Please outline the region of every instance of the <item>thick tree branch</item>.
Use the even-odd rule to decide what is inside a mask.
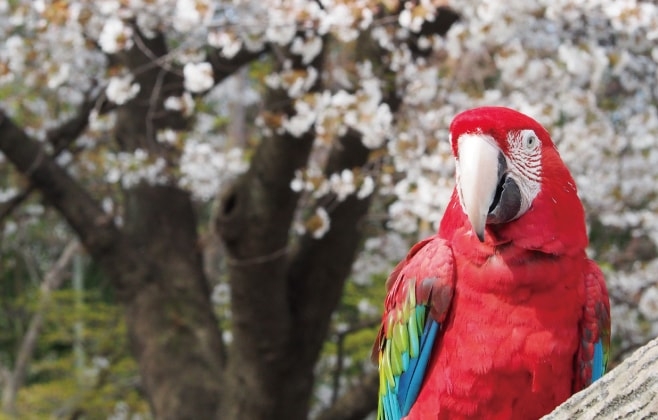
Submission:
[[[28,178],[33,185],[40,190],[46,200],[59,210],[80,237],[81,241],[92,255],[101,255],[114,244],[118,236],[118,232],[111,218],[106,215],[98,204],[81,185],[77,182],[62,168],[56,164],[51,156],[47,154],[42,145],[37,141],[31,138],[8,117],[0,110],[0,149],[21,173]]]
[[[35,187],[31,184],[7,201],[3,203],[0,207],[0,224],[17,209],[23,202],[29,198],[33,191],[35,191]]]
[[[297,363],[301,368],[311,370],[316,361],[327,332],[331,316],[338,303],[362,238],[362,222],[369,209],[371,197],[360,199],[352,195],[332,209],[329,214],[331,222],[330,230],[320,241],[307,235],[301,239],[296,253],[291,256],[289,272],[289,290],[297,337],[303,337],[303,345],[308,349]],[[371,151],[361,142],[362,134],[354,130],[349,130],[346,134],[338,140],[331,152],[325,171],[327,175],[364,166],[368,160]],[[357,41],[355,52],[357,56],[354,61],[365,61],[376,62],[383,52],[377,43],[372,40],[368,32],[361,34]],[[383,87],[385,100],[394,113],[400,103],[393,82]],[[394,76],[386,68],[377,69],[385,74],[382,80],[394,80]]]
[[[98,101],[98,96],[92,98],[89,94],[86,100],[82,103],[74,116],[59,126],[51,130],[47,134],[47,139],[53,146],[54,150],[52,156],[54,158],[58,156],[72,144],[82,133],[88,125],[89,115],[94,108]],[[35,190],[34,186],[30,184],[18,194],[0,206],[0,223],[17,209]]]
[[[215,49],[209,50],[208,59],[212,66],[214,79],[216,84],[220,83],[225,79],[230,76],[243,66],[255,60],[269,50],[269,46],[266,46],[261,50],[253,52],[243,48],[233,57],[229,59],[221,55],[221,52]]]
[[[627,359],[589,387],[574,395],[542,419],[549,420],[572,419],[606,419],[621,418],[646,419],[658,417],[658,361],[658,338],[650,342],[636,351]]]
[[[185,129],[190,121],[180,111],[165,109],[164,100],[170,96],[179,96],[184,92],[182,72],[177,68],[167,63],[165,59],[168,53],[168,49],[165,36],[161,33],[149,38],[137,33],[135,37],[135,47],[116,56],[117,60],[130,70],[135,77],[135,82],[139,84],[140,90],[134,99],[117,108],[117,121],[115,132],[117,143],[122,150],[133,151],[138,148],[149,152],[154,157],[159,156],[167,158],[166,148],[156,140],[157,131],[166,128]]]
[[[251,161],[250,169],[224,194],[216,225],[227,250],[231,295],[233,346],[230,354],[232,371],[233,406],[231,412],[223,414],[225,418],[299,418],[299,413],[305,413],[304,408],[294,407],[289,400],[277,396],[284,392],[286,387],[281,387],[280,378],[288,376],[295,363],[290,341],[297,334],[293,330],[286,284],[287,260],[289,233],[299,196],[289,188],[295,172],[306,164],[313,144],[314,134],[312,129],[297,137],[279,128],[282,120],[294,114],[294,100],[285,89],[269,89],[265,99],[265,108],[274,121],[273,134],[260,143]],[[307,68],[299,58],[282,49],[281,54],[291,61],[293,68],[302,72]],[[320,72],[324,56],[320,53],[310,65]],[[309,91],[319,91],[321,86],[319,77]],[[277,70],[283,70],[284,62],[279,61]],[[311,383],[300,385],[309,389]],[[295,409],[296,414],[285,411]]]
[[[330,229],[320,241],[307,235],[301,239],[296,252],[291,258],[289,273],[289,284],[292,308],[294,314],[295,326],[299,338],[303,337],[304,345],[308,349],[303,360],[297,362],[306,369],[314,364],[326,335],[330,320],[330,315],[336,307],[342,293],[344,283],[348,275],[360,244],[361,232],[361,222],[369,210],[370,198],[360,199],[352,195],[329,212],[331,222]],[[344,169],[352,169],[361,167],[366,163],[370,152],[362,143],[360,133],[350,130],[332,151],[326,169],[327,174],[340,172]]]
[[[80,105],[74,116],[59,126],[48,131],[46,138],[53,146],[53,157],[57,156],[75,142],[88,126],[89,118],[90,114],[98,105],[103,93],[95,95],[88,94],[84,101]]]
[[[210,300],[210,291],[204,271],[197,230],[197,218],[190,194],[175,185],[158,185],[146,179],[134,186],[123,190],[124,220],[122,231],[122,248],[125,255],[117,265],[131,293],[124,296],[128,330],[132,351],[138,361],[143,384],[156,419],[212,418],[219,406],[223,393],[223,380],[225,353],[218,324]],[[183,81],[180,72],[167,62],[168,48],[165,35],[161,33],[147,38],[137,32],[134,47],[117,55],[116,59],[131,71],[140,87],[137,97],[118,107],[115,135],[119,148],[129,152],[139,148],[146,151],[153,160],[161,158],[172,165],[177,165],[178,152],[156,140],[157,131],[165,128],[185,129],[191,121],[182,112],[164,108],[164,101],[168,97],[183,94]]]

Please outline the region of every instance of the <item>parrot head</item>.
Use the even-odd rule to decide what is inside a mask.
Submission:
[[[457,115],[450,126],[451,147],[456,161],[456,185],[455,192],[464,214],[470,223],[474,234],[480,242],[485,242],[485,236],[495,243],[513,241],[524,248],[540,250],[551,253],[560,253],[570,249],[583,249],[587,243],[583,206],[578,197],[574,181],[545,128],[532,118],[511,109],[500,107],[483,107],[469,110]]]

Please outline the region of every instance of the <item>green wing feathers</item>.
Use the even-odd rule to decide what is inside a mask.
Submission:
[[[435,340],[448,310],[452,296],[453,280],[452,253],[443,240],[433,237],[417,244],[408,255],[393,271],[387,283],[388,292],[386,300],[386,308],[381,327],[373,352],[379,364],[380,378],[378,419],[384,420],[399,419],[408,413],[418,394]]]

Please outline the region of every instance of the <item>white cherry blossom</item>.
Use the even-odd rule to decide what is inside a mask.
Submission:
[[[203,62],[199,63],[188,63],[184,66],[183,71],[185,82],[185,87],[189,92],[198,93],[208,90],[213,86],[214,82],[213,72],[211,64],[207,62]]]
[[[120,77],[114,77],[110,79],[106,91],[107,98],[118,105],[124,104],[135,97],[139,93],[140,89],[139,83],[133,83],[133,75],[127,75]]]

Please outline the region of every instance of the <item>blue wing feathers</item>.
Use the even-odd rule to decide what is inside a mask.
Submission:
[[[425,374],[426,369],[431,355],[434,341],[441,325],[432,319],[428,319],[425,325],[421,339],[419,356],[410,360],[409,368],[402,373],[399,379],[397,397],[401,410],[402,416],[406,416],[409,412],[419,393]]]
[[[445,318],[452,299],[454,283],[454,275],[452,251],[444,240],[435,236],[421,242],[414,246],[406,258],[393,271],[387,281],[387,295],[385,303],[385,313],[373,351],[373,360],[378,359],[380,374],[378,420],[400,420],[409,414],[420,393],[433,352],[434,344],[439,338],[442,322]]]
[[[601,339],[598,339],[594,346],[594,355],[592,363],[592,375],[591,382],[595,381],[603,376],[605,368],[603,343]]]
[[[386,418],[395,419],[401,419],[402,416],[399,403],[394,393],[389,393],[385,398],[385,409],[387,416]],[[397,382],[396,385],[397,388]]]

